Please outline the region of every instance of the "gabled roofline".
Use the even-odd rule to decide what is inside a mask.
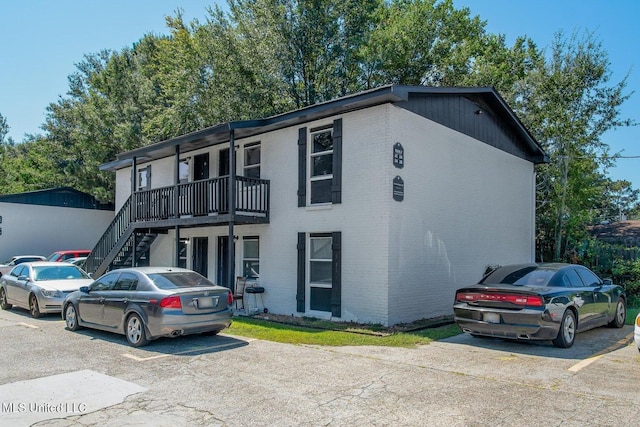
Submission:
[[[520,136],[543,163],[548,161],[548,157],[537,142],[494,88],[488,87],[437,87],[388,85],[313,105],[289,112],[262,119],[235,121],[219,124],[143,147],[118,154],[117,159],[100,166],[100,170],[111,171],[130,166],[134,158],[141,162],[175,155],[175,147],[179,146],[182,153],[205,147],[229,142],[232,132],[235,139],[244,138],[332,116],[387,103],[407,102],[411,93],[460,95],[460,96],[471,95],[482,96],[489,103],[493,104],[504,119],[512,123]]]

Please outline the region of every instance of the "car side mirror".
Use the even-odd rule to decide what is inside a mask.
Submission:
[[[89,293],[89,291],[90,291],[88,286],[82,286],[78,289],[82,292],[85,293]]]
[[[613,284],[613,280],[608,278],[603,280],[603,284],[606,286],[612,286]]]
[[[28,280],[28,276],[24,275],[20,275],[18,278],[18,281],[26,281]]]

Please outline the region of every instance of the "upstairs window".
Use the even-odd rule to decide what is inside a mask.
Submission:
[[[333,176],[333,142],[331,129],[317,132],[311,134],[310,166],[309,170],[310,190],[310,204],[331,203],[331,187]]]
[[[138,169],[137,180],[137,190],[142,191],[151,189],[151,167],[150,165],[143,168]]]
[[[179,168],[179,183],[185,183],[189,182],[190,171],[189,164],[189,159],[181,159],[178,166]]]
[[[332,124],[311,129],[299,128],[298,143],[298,207],[310,205],[329,204],[336,204],[341,203],[342,179],[342,119],[335,119]]]
[[[243,175],[248,178],[260,179],[261,155],[261,150],[260,143],[255,143],[246,145],[244,151],[244,171]]]

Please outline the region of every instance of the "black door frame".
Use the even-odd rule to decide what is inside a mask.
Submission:
[[[208,237],[195,237],[191,239],[193,244],[192,261],[192,269],[197,272],[206,277],[208,277]]]

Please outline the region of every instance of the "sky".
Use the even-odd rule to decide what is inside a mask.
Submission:
[[[0,58],[0,112],[5,118],[10,128],[8,136],[21,143],[25,135],[42,133],[41,126],[45,120],[47,106],[65,96],[68,89],[68,76],[76,71],[76,64],[82,62],[84,55],[98,52],[104,49],[118,50],[131,46],[146,34],[169,34],[164,21],[166,16],[173,16],[178,8],[182,9],[185,21],[198,20],[203,23],[208,16],[207,8],[217,2],[206,0],[0,0],[0,39],[2,43]],[[640,17],[640,0],[534,0],[453,0],[455,8],[468,7],[473,16],[479,15],[486,23],[487,32],[505,34],[508,44],[512,45],[517,36],[525,35],[533,39],[539,48],[549,48],[556,32],[562,31],[569,36],[575,32],[593,31],[608,54],[612,73],[611,85],[620,81],[628,74],[627,93],[635,92],[623,106],[621,117],[640,121],[640,32],[637,22]],[[608,174],[613,180],[629,180],[635,189],[640,189],[640,126],[607,132],[602,139],[611,147],[611,152],[634,158],[619,159],[615,168],[609,169]],[[217,1],[222,7],[226,7],[226,0]]]

